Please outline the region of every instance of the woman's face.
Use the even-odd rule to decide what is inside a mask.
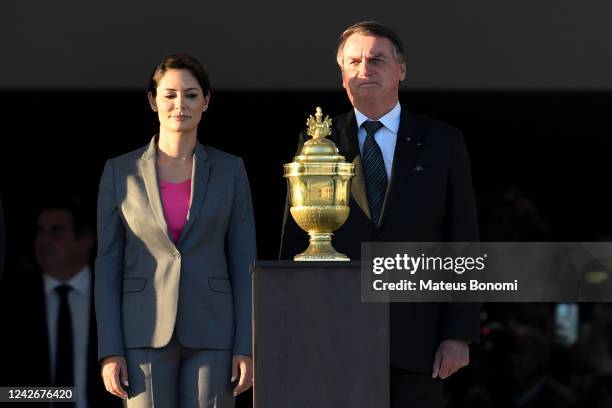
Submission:
[[[172,132],[187,132],[196,129],[201,117],[202,113],[207,109],[209,101],[209,95],[204,95],[199,83],[190,71],[185,69],[171,69],[166,71],[159,81],[156,90],[158,94],[154,97],[150,92],[148,96],[151,108],[158,113],[159,121],[162,128]]]

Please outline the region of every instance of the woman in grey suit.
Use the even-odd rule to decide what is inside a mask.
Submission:
[[[105,386],[108,391],[124,399],[127,407],[234,407],[234,396],[252,386],[251,333],[251,288],[249,268],[256,256],[255,229],[249,184],[242,159],[197,142],[197,126],[210,101],[209,79],[206,71],[194,58],[186,55],[167,56],[154,70],[148,88],[148,99],[160,122],[160,131],[147,146],[107,161],[100,183],[98,206],[98,249],[95,274],[95,301],[99,338],[99,354]]]

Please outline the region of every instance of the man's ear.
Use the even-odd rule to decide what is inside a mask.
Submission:
[[[405,63],[401,63],[400,66],[400,82],[404,80],[405,80],[406,74],[406,65]]]
[[[156,103],[155,98],[150,91],[147,94],[149,103],[151,108],[154,112],[157,112],[157,107]]]
[[[347,86],[345,82],[344,72],[342,67],[340,66],[341,81],[343,89],[347,89]]]

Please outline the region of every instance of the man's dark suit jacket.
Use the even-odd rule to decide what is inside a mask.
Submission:
[[[403,106],[401,116],[389,185],[380,223],[377,228],[371,221],[357,135],[358,131],[354,111],[333,119],[333,131],[330,137],[346,160],[356,164],[356,174],[351,183],[350,215],[347,221],[333,236],[334,248],[353,259],[360,259],[361,242],[472,242],[478,240],[477,217],[468,154],[460,132],[447,124],[424,116],[407,112]],[[445,339],[479,340],[479,305],[462,303],[390,303],[390,364],[396,367],[416,372],[431,373],[435,353],[440,342]],[[281,242],[280,259],[290,259],[308,246],[307,234],[299,228],[290,215],[288,201],[286,202]],[[299,143],[298,152],[306,139],[302,133]]]
[[[50,368],[50,360],[46,308],[43,278],[40,271],[36,270],[7,275],[0,291],[0,323],[2,327],[2,334],[0,338],[0,353],[2,362],[0,372],[0,386],[52,386]],[[97,354],[97,344],[96,325],[92,293],[92,302],[90,310],[87,375],[87,388],[89,408],[122,407],[121,399],[112,395],[105,390],[101,377]],[[48,405],[41,403],[32,403],[31,406],[40,408]],[[28,407],[30,403],[20,403],[19,406]],[[92,291],[93,293],[93,275],[92,277]]]

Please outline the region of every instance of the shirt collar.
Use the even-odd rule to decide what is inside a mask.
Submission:
[[[397,133],[399,129],[401,109],[401,106],[398,100],[394,108],[384,115],[378,120],[388,129],[394,133]],[[358,128],[367,120],[372,120],[359,111],[356,107],[354,110]]]
[[[90,268],[87,264],[80,271],[67,281],[62,281],[47,274],[43,273],[45,293],[48,294],[54,291],[59,285],[65,284],[85,296],[90,296],[91,278]]]

